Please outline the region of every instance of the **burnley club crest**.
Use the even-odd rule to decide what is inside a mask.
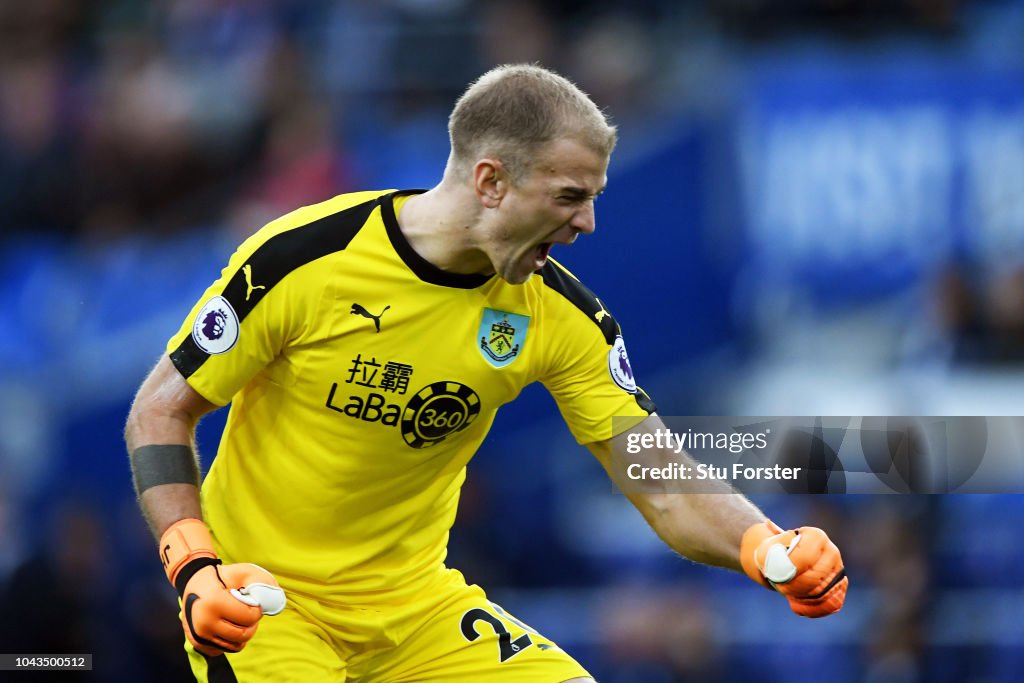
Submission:
[[[515,360],[521,352],[526,340],[526,334],[529,323],[530,317],[487,308],[484,312],[479,331],[479,347],[483,356],[495,367],[504,367]]]

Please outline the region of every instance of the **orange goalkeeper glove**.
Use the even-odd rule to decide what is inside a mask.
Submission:
[[[752,526],[744,533],[741,543],[741,563],[746,574],[758,583],[778,591],[787,597],[792,611],[799,615],[813,618],[826,616],[840,610],[844,603],[849,583],[839,550],[823,530],[813,527],[801,527],[796,530],[784,531],[769,520]]]
[[[255,564],[223,564],[216,554],[209,531],[201,520],[190,518],[175,523],[165,531],[160,540],[160,555],[168,578],[177,590],[182,601],[181,620],[185,635],[199,653],[211,656],[241,651],[256,632],[258,622],[263,615],[276,615],[284,609],[286,601],[284,592],[270,573]]]

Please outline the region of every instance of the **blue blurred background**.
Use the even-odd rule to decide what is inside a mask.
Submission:
[[[759,0],[484,2],[461,0],[77,0],[0,2],[0,606],[0,648],[13,653],[94,653],[96,681],[187,681],[176,607],[133,499],[121,432],[132,394],[192,305],[241,239],[281,212],[354,189],[432,186],[447,156],[446,115],[467,82],[494,64],[537,60],[574,78],[618,123],[621,138],[598,209],[598,234],[556,255],[597,292],[621,322],[640,381],[667,415],[1024,415],[1024,3],[1010,0]],[[775,496],[757,500],[782,525],[814,524],[825,528],[842,547],[853,582],[845,611],[820,623],[795,618],[781,600],[734,574],[691,565],[666,551],[586,452],[575,445],[543,390],[533,387],[505,411],[471,467],[449,560],[521,618],[555,638],[605,683],[705,681],[1010,682],[1024,678],[1024,547],[1020,496]],[[199,443],[207,465],[224,418],[223,410],[202,423]]]

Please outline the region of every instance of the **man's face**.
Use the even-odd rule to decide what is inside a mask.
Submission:
[[[571,139],[562,139],[549,144],[538,156],[532,170],[517,184],[512,184],[500,202],[489,230],[485,250],[497,274],[510,283],[521,284],[544,265],[553,244],[571,244],[580,233],[589,234],[595,231],[594,199],[605,187],[608,158]]]

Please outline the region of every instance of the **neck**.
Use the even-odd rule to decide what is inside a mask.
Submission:
[[[467,274],[475,273],[492,274],[493,268],[485,253],[479,248],[477,227],[483,209],[473,194],[472,189],[445,178],[440,184],[425,193],[411,196],[404,204],[398,216],[398,222],[404,236],[415,251],[426,260],[443,270],[454,273]]]

